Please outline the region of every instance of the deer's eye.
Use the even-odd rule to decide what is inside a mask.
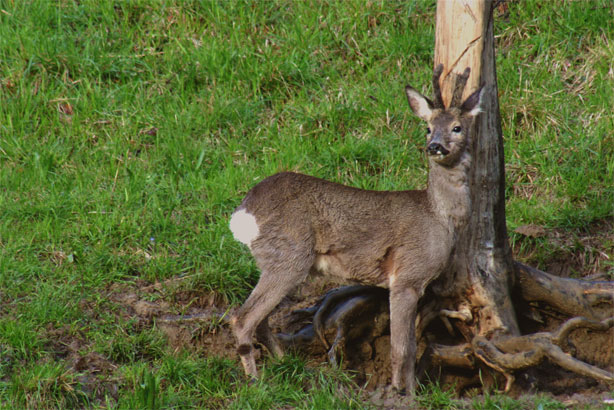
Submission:
[[[461,132],[461,128],[460,126],[456,126],[451,130],[456,133],[457,133]]]
[[[427,134],[430,134],[431,133],[431,129],[427,127],[426,130]]]

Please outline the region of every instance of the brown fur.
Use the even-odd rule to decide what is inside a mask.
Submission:
[[[406,92],[413,111],[428,122],[431,130],[427,139],[430,169],[427,190],[390,192],[363,190],[296,173],[286,172],[274,175],[257,184],[246,196],[238,209],[255,216],[260,234],[250,243],[250,249],[262,273],[258,283],[245,303],[236,313],[233,320],[234,332],[240,347],[252,343],[254,334],[266,339],[269,349],[280,355],[281,349],[275,343],[265,319],[281,300],[314,271],[352,281],[390,288],[392,384],[394,388],[413,392],[416,346],[414,325],[418,300],[429,282],[436,278],[449,264],[458,231],[466,222],[470,208],[467,175],[470,164],[467,136],[479,106],[480,90],[469,97],[463,105],[447,108],[437,106],[408,86]],[[247,374],[255,377],[257,373],[253,352],[243,348],[241,358]],[[448,155],[433,154],[437,147],[441,147]],[[438,83],[440,71],[438,67],[433,80]],[[454,127],[461,127],[461,132],[455,132]]]

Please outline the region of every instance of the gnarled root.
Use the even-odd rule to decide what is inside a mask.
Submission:
[[[473,339],[471,344],[474,354],[489,366],[502,373],[507,379],[505,391],[509,391],[514,380],[513,371],[536,365],[545,358],[549,358],[552,362],[568,370],[606,382],[614,382],[614,374],[579,360],[566,353],[559,346],[567,341],[567,337],[572,330],[583,327],[593,330],[605,331],[614,326],[614,318],[605,319],[599,322],[581,317],[576,317],[566,321],[555,332],[541,332],[529,335],[501,337],[491,341],[482,336],[477,336]]]
[[[429,368],[438,367],[456,367],[470,369],[475,368],[475,363],[472,345],[468,343],[452,346],[442,345],[433,343],[428,346],[422,355],[419,363],[417,367],[417,373],[420,380]]]
[[[595,320],[600,320],[611,316],[614,305],[614,282],[598,281],[587,281],[570,278],[560,278],[516,261],[514,263],[517,286],[521,293],[523,299],[527,301],[543,302],[551,306],[556,310],[571,317],[580,316]]]
[[[424,353],[418,366],[419,374],[425,372],[426,367],[435,366],[469,368],[475,368],[475,357],[479,358],[484,363],[504,375],[506,379],[505,391],[509,392],[514,381],[514,371],[520,370],[539,364],[545,357],[561,367],[579,374],[607,382],[614,382],[614,374],[579,360],[564,352],[560,346],[566,343],[569,332],[579,328],[586,328],[598,331],[605,331],[614,326],[614,318],[596,321],[580,317],[575,317],[564,322],[555,332],[541,332],[529,335],[500,337],[492,341],[482,336],[477,336],[473,338],[472,342],[454,346],[431,344]]]
[[[335,321],[337,325],[347,321],[347,317],[350,316],[355,305],[363,303],[365,298],[370,301],[369,297],[374,296],[379,297],[383,302],[388,303],[386,290],[374,286],[354,285],[334,289],[328,292],[323,299],[313,318],[313,324],[315,333],[318,338],[327,349],[332,348],[325,336],[324,331],[326,324],[327,316],[330,316],[335,308],[344,305],[350,305],[353,307],[346,307],[343,313],[335,315],[340,318]]]
[[[356,286],[346,286],[329,291],[314,305],[308,308],[292,312],[290,320],[294,321],[298,318],[303,321],[312,315],[312,321],[293,334],[277,334],[277,338],[284,346],[305,346],[316,340],[320,342],[328,352],[329,361],[335,365],[345,353],[346,340],[372,339],[380,335],[389,327],[388,303],[388,290],[372,286],[354,285]],[[334,331],[335,337],[331,345],[325,336],[329,331]]]

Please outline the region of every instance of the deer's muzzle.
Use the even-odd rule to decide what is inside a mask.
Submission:
[[[426,147],[427,154],[432,155],[445,155],[449,154],[449,150],[448,150],[440,144],[438,143],[431,143]]]

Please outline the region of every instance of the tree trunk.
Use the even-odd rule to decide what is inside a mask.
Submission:
[[[476,316],[473,322],[477,324],[476,335],[489,336],[496,334],[520,334],[508,289],[513,267],[513,261],[507,237],[505,214],[505,188],[503,144],[497,92],[492,11],[492,2],[488,0],[473,0],[457,1],[439,0],[437,5],[436,24],[435,66],[441,63],[444,67],[442,90],[444,102],[450,101],[455,77],[469,67],[471,71],[465,91],[467,95],[481,85],[486,87],[482,112],[472,132],[473,171],[470,178],[472,205],[472,213],[466,229],[459,238],[452,278],[447,274],[437,282],[452,284],[454,289],[440,289],[438,293],[443,294],[464,295],[455,301],[457,311],[467,311],[467,307]]]
[[[505,185],[503,143],[498,98],[493,27],[492,0],[468,0],[458,1],[438,0],[436,19],[435,67],[443,63],[444,69],[441,86],[444,102],[449,103],[456,78],[469,66],[471,73],[465,91],[467,95],[481,85],[486,87],[484,110],[478,118],[471,135],[473,163],[472,173],[470,177],[472,212],[467,228],[459,235],[453,266],[433,284],[432,291],[444,300],[440,313],[451,330],[450,318],[466,341],[456,347],[432,345],[429,350],[431,359],[440,364],[458,365],[459,356],[466,360],[468,350],[489,367],[501,372],[507,378],[506,391],[512,386],[514,371],[535,365],[545,357],[569,370],[605,381],[614,381],[613,374],[578,360],[563,352],[559,346],[567,344],[565,339],[572,329],[584,327],[596,330],[606,330],[612,327],[614,320],[606,312],[596,310],[595,305],[607,300],[608,306],[612,305],[613,283],[593,283],[557,278],[532,268],[514,262],[507,237],[505,211]],[[519,290],[525,300],[540,298],[563,313],[582,316],[565,321],[557,331],[521,336],[511,295],[515,281],[519,286]]]

